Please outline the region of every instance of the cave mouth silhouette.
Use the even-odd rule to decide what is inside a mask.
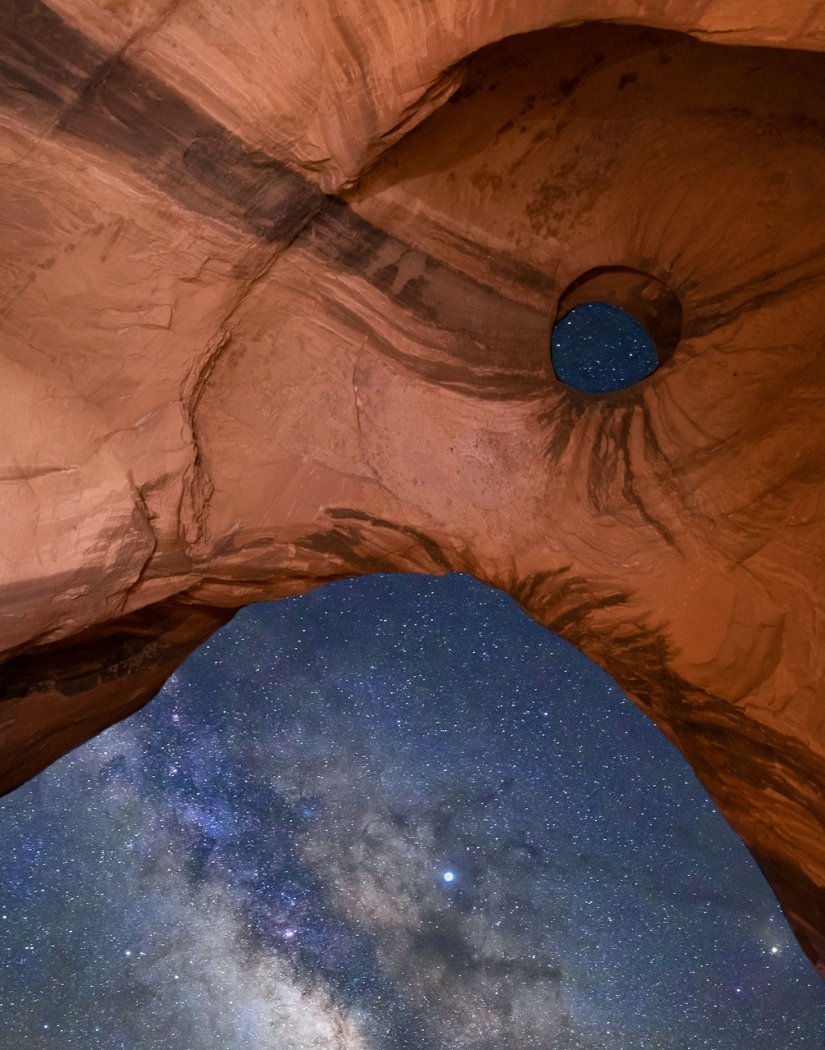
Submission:
[[[645,379],[673,357],[682,335],[682,308],[678,296],[661,280],[642,270],[620,266],[605,266],[588,270],[573,281],[560,296],[552,334],[551,357],[556,377],[570,387],[585,393],[606,393],[626,389]]]

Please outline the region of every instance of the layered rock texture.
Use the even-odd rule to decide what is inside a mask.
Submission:
[[[183,657],[245,603],[299,593],[330,579],[378,570],[470,573],[510,593],[533,616],[604,666],[682,751],[769,878],[804,949],[825,974],[825,221],[825,11],[820,3],[761,4],[609,0],[284,0],[51,0],[6,0],[0,7],[1,383],[0,512],[0,785],[9,791],[70,748],[148,701]],[[570,391],[554,377],[547,348],[555,318],[592,297],[626,307],[649,326],[663,363],[650,378],[622,393],[594,396]]]

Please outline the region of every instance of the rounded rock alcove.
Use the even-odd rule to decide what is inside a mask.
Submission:
[[[559,381],[580,392],[591,394],[609,393],[628,389],[652,374],[671,357],[681,337],[682,311],[678,297],[663,282],[642,271],[624,267],[603,267],[590,270],[571,283],[560,298],[551,341],[551,359],[554,372]]]

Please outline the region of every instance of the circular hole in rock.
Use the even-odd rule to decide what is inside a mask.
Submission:
[[[604,393],[622,390],[634,385],[654,372],[659,367],[659,359],[654,341],[645,328],[624,309],[604,302],[588,302],[574,308],[554,326],[552,338],[552,362],[557,378],[568,386],[585,393]]]
[[[682,336],[682,306],[676,294],[661,280],[639,269],[621,266],[606,266],[588,270],[570,284],[560,297],[552,339],[552,362],[557,378],[574,389],[587,393],[606,393],[628,388],[651,374],[674,354]]]

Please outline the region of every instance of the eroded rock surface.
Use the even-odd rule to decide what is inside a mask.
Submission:
[[[825,652],[821,644],[825,587],[825,279],[825,14],[819,4],[755,5],[646,2],[470,2],[270,4],[241,0],[230,10],[210,1],[9,0],[0,11],[1,342],[0,785],[9,791],[73,746],[147,701],[185,655],[245,603],[298,593],[335,577],[379,570],[466,571],[511,593],[531,615],[602,663],[679,747],[769,877],[804,948],[825,973]],[[659,343],[662,366],[646,381],[620,394],[589,396],[567,389],[553,377],[548,351],[552,323],[580,301],[583,287],[641,314]]]

